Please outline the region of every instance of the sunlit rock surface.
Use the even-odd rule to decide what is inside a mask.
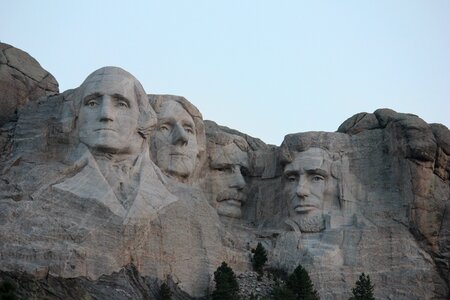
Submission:
[[[449,181],[450,130],[441,124],[428,124],[417,116],[382,108],[372,113],[358,113],[342,123],[337,132],[312,132],[288,134],[280,146],[268,145],[257,138],[203,119],[195,105],[181,96],[147,94],[136,78],[120,68],[108,67],[97,70],[78,88],[57,94],[57,82],[44,71],[36,71],[37,62],[17,49],[2,45],[1,71],[19,61],[28,79],[26,87],[15,88],[16,74],[4,79],[0,121],[0,278],[12,280],[18,284],[18,295],[30,298],[67,299],[155,299],[162,281],[169,283],[176,299],[207,296],[213,289],[213,272],[225,260],[238,274],[251,271],[251,250],[260,241],[269,252],[268,266],[291,272],[299,263],[306,267],[322,299],[348,299],[355,282],[362,272],[369,274],[375,286],[375,297],[383,299],[448,299],[450,283],[450,186]],[[30,96],[30,90],[42,92]]]

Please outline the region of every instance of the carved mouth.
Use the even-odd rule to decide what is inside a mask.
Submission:
[[[312,205],[302,204],[294,207],[294,211],[296,211],[298,213],[307,213],[314,210],[318,210],[316,209],[318,208]]]
[[[185,157],[189,158],[190,156],[187,155],[187,154],[179,152],[173,152],[169,154],[170,156],[181,157]]]
[[[217,200],[218,202],[222,202],[226,201],[228,203],[235,205],[235,203],[238,203],[239,207],[244,203],[246,199],[246,195],[244,193],[237,191],[230,191],[226,190],[228,191],[224,191],[217,196]]]
[[[95,130],[96,131],[111,131],[116,132],[116,130],[109,128],[100,128]]]
[[[242,201],[234,199],[226,199],[219,201],[221,202],[225,202],[229,205],[235,206],[240,208],[242,205]]]

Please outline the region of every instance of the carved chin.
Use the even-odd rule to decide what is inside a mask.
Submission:
[[[173,165],[169,165],[167,169],[166,169],[168,173],[172,175],[177,177],[186,178],[190,176],[193,170],[184,164],[171,164]]]
[[[81,142],[87,146],[88,148],[98,150],[102,152],[108,152],[113,153],[120,152],[118,151],[124,149],[128,148],[124,146],[119,142],[116,140],[118,140],[112,133],[109,135],[104,134],[102,135],[99,134],[95,136],[90,136],[80,137],[80,142]]]
[[[194,169],[194,161],[192,158],[184,157],[177,157],[171,156],[173,157],[166,157],[158,160],[158,166],[165,172],[174,176],[184,178],[189,177],[192,173]]]
[[[225,201],[218,203],[217,209],[217,213],[221,216],[224,216],[232,218],[241,218],[242,214],[241,209],[240,207],[231,203],[226,203],[229,201]]]
[[[293,220],[299,227],[301,232],[310,233],[312,233],[319,232],[325,229],[325,220],[322,214],[315,214],[317,215],[309,216],[304,216],[300,215],[293,218]]]

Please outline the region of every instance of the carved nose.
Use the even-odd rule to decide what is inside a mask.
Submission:
[[[300,176],[299,182],[296,191],[296,193],[298,197],[306,197],[310,195],[310,191],[309,184],[306,179],[302,176]]]
[[[184,146],[187,145],[188,141],[188,135],[184,128],[181,126],[177,124],[176,124],[173,129],[172,136],[172,143],[175,145],[180,145]]]
[[[229,186],[230,188],[234,188],[240,190],[244,188],[246,184],[246,183],[244,179],[240,170],[240,166],[233,166],[232,169],[232,179]]]
[[[103,96],[102,99],[100,106],[100,121],[113,121],[115,116],[115,112],[110,98],[107,96]]]

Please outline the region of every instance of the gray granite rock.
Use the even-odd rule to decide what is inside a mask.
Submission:
[[[378,120],[374,114],[364,113],[360,113],[353,116],[340,125],[337,132],[340,132],[350,134],[356,134],[362,131],[367,130],[378,128],[380,127]]]
[[[249,297],[252,292],[270,297],[273,281],[255,282],[251,277],[251,250],[260,241],[268,251],[269,259],[266,268],[272,272],[290,272],[299,264],[305,265],[322,299],[348,299],[355,281],[362,272],[370,275],[375,287],[375,297],[385,299],[448,299],[450,282],[450,187],[449,130],[441,124],[428,124],[417,116],[382,108],[373,113],[359,113],[345,121],[336,132],[312,132],[288,134],[280,147],[266,144],[257,138],[203,119],[200,112],[183,97],[168,95],[148,95],[135,77],[120,68],[106,67],[93,72],[79,88],[53,95],[52,84],[43,82],[51,77],[36,66],[35,60],[21,60],[29,68],[27,78],[44,92],[37,100],[20,102],[15,94],[9,94],[0,107],[21,106],[15,119],[9,113],[0,129],[0,276],[21,283],[18,295],[31,298],[66,299],[149,299],[156,298],[160,283],[168,282],[178,299],[206,297],[213,289],[213,272],[225,260],[240,276],[243,296]],[[17,65],[24,54],[14,48],[3,46],[0,58],[1,68]],[[8,77],[5,87],[15,93],[14,79]]]
[[[0,43],[0,103],[1,107],[0,114],[0,126],[17,118],[17,111],[30,101],[35,100],[39,97],[54,94],[59,92],[58,87],[58,83],[52,75],[41,67],[37,61],[27,53],[10,45],[4,43]]]

